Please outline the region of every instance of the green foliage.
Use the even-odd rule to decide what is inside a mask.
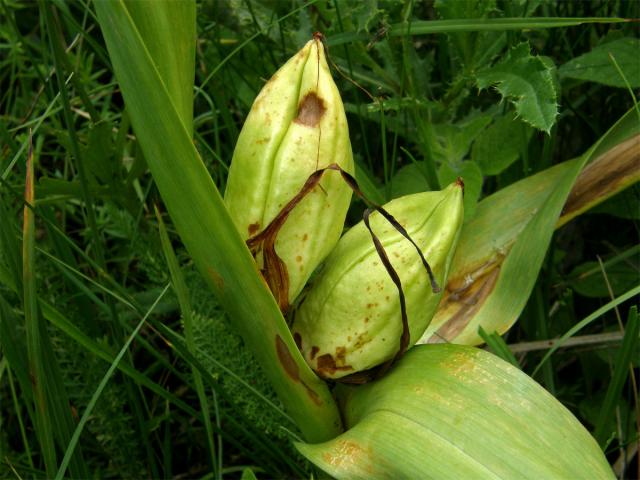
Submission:
[[[521,157],[522,153],[526,150],[534,130],[510,112],[496,117],[491,124],[473,144],[472,160],[478,165],[484,175],[493,176],[501,173]]]
[[[195,87],[177,76],[171,81],[181,89],[180,111],[187,122],[193,104],[193,141],[215,185],[223,190],[229,161],[244,118],[263,82],[317,30],[326,34],[332,71],[346,105],[358,181],[368,197],[380,203],[404,194],[438,188],[459,176],[466,182],[466,222],[476,219],[485,198],[529,176],[581,155],[634,105],[609,52],[633,88],[639,87],[636,25],[617,18],[640,18],[638,2],[560,2],[526,1],[402,2],[393,0],[292,2],[205,0],[198,3]],[[22,203],[30,129],[34,145],[36,203],[34,227],[37,304],[51,349],[44,358],[49,367],[59,364],[59,385],[70,397],[56,407],[76,424],[115,356],[169,278],[153,212],[162,202],[138,136],[133,130],[95,14],[95,2],[35,2],[0,1],[0,363],[0,477],[42,478],[46,475],[29,376],[22,296]],[[235,327],[235,319],[223,314],[176,235],[176,224],[164,217],[191,299],[196,350],[192,359],[180,338],[169,337],[163,327],[182,334],[181,313],[174,295],[159,302],[102,392],[81,435],[82,456],[75,455],[70,476],[96,478],[212,477],[205,415],[211,419],[220,467],[215,474],[264,478],[310,477],[312,468],[291,447],[299,434]],[[531,298],[512,329],[501,338],[487,329],[487,339],[502,357],[514,361],[572,411],[591,432],[596,432],[613,466],[620,452],[637,440],[637,402],[627,365],[638,359],[630,297],[638,283],[638,188],[631,187],[555,232]],[[562,336],[576,343],[547,357],[538,345]],[[364,206],[357,200],[350,207],[349,226],[359,221]],[[193,371],[201,373],[208,402],[201,399]],[[66,452],[67,444],[58,440],[54,448],[59,461]],[[612,305],[616,305],[628,334],[621,334]],[[183,172],[171,172],[170,181],[177,182]],[[197,205],[188,210],[198,224]],[[495,224],[487,227],[499,239]]]
[[[640,267],[638,263],[639,258],[636,256],[610,266],[601,265],[597,262],[586,262],[576,266],[569,275],[571,279],[570,285],[579,294],[586,297],[609,297],[612,292],[614,296],[618,296],[629,290],[636,285],[638,278],[638,271]]]
[[[609,41],[595,47],[589,52],[572,59],[561,66],[558,70],[560,77],[575,79],[590,82],[594,82],[615,87],[626,88],[626,83],[617,70],[611,57],[617,62],[632,88],[640,88],[640,68],[637,57],[640,50],[640,39],[627,37]]]
[[[552,79],[552,69],[539,57],[530,55],[530,46],[526,43],[521,43],[510,50],[505,58],[495,65],[477,72],[476,76],[478,88],[484,89],[494,86],[503,98],[507,99],[515,106],[516,112],[521,119],[536,128],[549,133],[558,113],[557,104],[557,95]]]
[[[261,372],[259,365],[249,350],[245,348],[244,343],[219,305],[209,293],[198,272],[193,270],[188,272],[187,283],[190,291],[197,293],[193,300],[194,310],[194,338],[198,353],[197,357],[227,393],[228,398],[232,398],[251,424],[261,430],[282,440],[290,438],[288,431],[295,431],[295,426],[285,419],[282,406],[266,378]],[[227,375],[228,370],[233,372],[238,378]],[[247,385],[251,386],[254,390],[248,389]]]

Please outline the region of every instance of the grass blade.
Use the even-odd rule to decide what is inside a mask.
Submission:
[[[133,125],[156,183],[176,228],[196,265],[233,319],[248,346],[254,353],[274,388],[307,439],[315,441],[331,438],[342,429],[336,404],[327,387],[310,369],[300,354],[274,299],[260,277],[254,261],[231,220],[219,194],[199,156],[135,25],[122,1],[110,0],[95,3],[96,11]]]
[[[488,334],[481,326],[479,329],[479,335],[494,354],[505,361],[511,363],[514,367],[520,368],[520,365],[509,347],[501,336],[496,333]]]
[[[576,26],[588,23],[617,23],[628,22],[629,20],[618,18],[595,17],[573,18],[550,18],[546,17],[534,18],[494,18],[486,19],[480,18],[419,21],[412,21],[410,35],[420,35],[459,32],[497,31],[541,29]],[[370,35],[365,32],[347,32],[329,37],[327,42],[332,46],[359,41],[370,41]],[[404,23],[389,25],[386,33],[390,36],[402,36],[407,34],[407,27]]]
[[[30,147],[27,162],[27,176],[25,182],[25,202],[24,211],[22,264],[23,284],[23,298],[25,321],[25,329],[30,378],[35,406],[35,421],[36,431],[44,461],[47,474],[51,477],[56,470],[57,460],[53,432],[52,417],[55,413],[49,411],[46,388],[46,364],[43,355],[44,330],[40,322],[38,312],[38,300],[34,268],[35,264],[35,221],[34,214],[30,206],[34,204],[33,152]]]
[[[588,325],[599,318],[605,313],[626,301],[640,294],[640,286],[637,286],[614,300],[607,303],[579,322],[570,329],[555,342],[553,346],[544,356],[540,361],[531,375],[533,378],[539,370],[552,354],[563,345],[564,341],[571,337]]]
[[[633,368],[633,355],[637,354],[640,329],[640,323],[637,308],[635,305],[630,308],[627,321],[622,345],[618,350],[614,364],[614,372],[606,393],[600,412],[594,433],[594,436],[603,447],[609,435],[605,430],[613,414],[614,409],[617,404],[630,368]]]
[[[137,335],[151,313],[164,295],[168,290],[170,285],[167,285],[137,325],[111,364],[92,396],[71,438],[59,467],[55,476],[55,480],[62,480],[80,438],[80,436],[96,404],[108,382],[116,370],[120,362],[126,353],[131,343]]]
[[[174,252],[161,216],[156,207],[155,211],[158,222],[160,236],[162,247],[169,270],[171,278],[171,284],[177,296],[183,321],[187,348],[191,354],[195,354],[196,347],[193,332],[192,309],[188,290]],[[192,372],[200,404],[206,432],[209,458],[210,464],[215,475],[223,466],[217,463],[213,429],[211,422],[209,405],[202,378],[197,368],[191,363]],[[222,448],[221,439],[222,438],[218,437],[218,444],[220,449]]]

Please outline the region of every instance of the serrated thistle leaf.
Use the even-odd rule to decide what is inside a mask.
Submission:
[[[558,113],[557,104],[557,96],[552,77],[552,70],[540,57],[531,55],[528,43],[522,43],[512,48],[502,61],[490,68],[477,72],[476,81],[479,89],[485,89],[494,86],[503,97],[513,103],[520,118],[525,122],[542,131],[549,132],[554,123]]]

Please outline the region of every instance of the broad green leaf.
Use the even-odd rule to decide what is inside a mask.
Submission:
[[[485,479],[536,479],[615,478],[603,453],[593,438],[569,411],[537,383],[517,368],[482,350],[456,345],[431,345],[414,348],[403,357],[388,375],[377,381],[361,386],[338,388],[339,396],[348,430],[337,438],[321,444],[296,444],[302,454],[333,477],[340,479],[415,478],[454,479],[464,478]]]
[[[503,171],[519,158],[521,154],[527,147],[533,133],[533,129],[513,116],[512,112],[497,118],[482,134],[474,143],[472,151],[472,158],[481,169],[484,175],[497,175]]]
[[[530,54],[530,48],[528,43],[521,43],[511,49],[505,58],[496,65],[477,72],[476,77],[478,88],[485,89],[494,86],[504,98],[512,102],[520,118],[534,127],[548,133],[552,126],[558,113],[557,106],[557,96],[553,82],[551,70],[541,58]]]
[[[191,136],[193,129],[193,90],[195,71],[196,23],[196,6],[194,1],[171,1],[157,2],[157,0],[126,0],[125,5],[150,55],[182,121]]]
[[[417,162],[401,167],[393,177],[391,183],[391,198],[398,198],[402,196],[421,192],[429,190],[429,185],[421,166],[422,162]],[[444,185],[448,183],[441,183]]]
[[[247,345],[253,352],[285,406],[309,441],[321,441],[332,437],[341,430],[341,423],[336,405],[326,385],[309,368],[300,354],[273,297],[260,276],[253,258],[236,229],[225,208],[220,195],[197,152],[187,128],[124,3],[118,0],[95,2],[96,10],[114,69],[135,131],[153,176],[174,224],[194,262],[237,326]],[[177,54],[169,49],[163,55]]]
[[[355,161],[355,178],[361,190],[367,199],[381,205],[385,203],[385,199],[384,195],[380,193],[380,189],[376,184],[376,178],[370,174],[366,166],[365,166],[359,161]]]
[[[490,115],[479,115],[465,119],[455,124],[441,124],[433,125],[433,130],[436,142],[434,146],[433,153],[436,160],[441,163],[446,163],[452,166],[462,161],[467,155],[473,142],[491,121]]]
[[[484,199],[478,204],[475,215],[465,223],[451,269],[444,295],[434,318],[419,343],[448,341],[471,345],[483,343],[477,332],[481,325],[487,333],[506,331],[517,319],[525,305],[535,281],[554,229],[564,224],[577,215],[640,179],[637,163],[640,159],[640,129],[635,110],[630,110],[582,157],[558,165],[515,183]],[[592,161],[582,172],[576,181],[583,164]]]
[[[609,55],[613,56],[629,82],[631,88],[640,88],[640,62],[638,58],[640,51],[640,39],[627,37],[597,46],[588,53],[581,55],[562,65],[557,71],[562,78],[570,78],[599,83],[615,87],[627,88],[626,84],[616,68]]]
[[[640,265],[638,257],[634,258],[630,258],[623,262],[619,262],[614,265],[602,268],[598,262],[586,262],[577,266],[569,275],[571,279],[570,283],[571,287],[579,294],[587,297],[604,298],[610,298],[609,285],[615,297],[618,296],[637,285],[640,278]]]

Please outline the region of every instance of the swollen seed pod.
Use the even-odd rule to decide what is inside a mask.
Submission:
[[[353,173],[354,168],[346,118],[340,96],[329,70],[320,36],[316,36],[272,76],[256,98],[238,139],[229,172],[225,194],[225,202],[237,228],[246,241],[265,229],[299,191],[313,172],[334,162],[347,172]],[[293,302],[318,264],[327,256],[339,239],[351,196],[351,191],[337,172],[327,172],[309,194],[294,207],[275,238],[275,252],[286,267],[284,287],[286,292],[273,292],[283,309]],[[269,277],[283,274],[270,271],[274,265],[265,262],[261,252],[256,252],[256,259],[273,291],[274,287]]]
[[[293,334],[307,362],[321,377],[334,379],[370,369],[394,358],[399,349],[403,329],[399,293],[388,272],[383,265],[364,223],[360,222],[345,234],[327,260],[322,271],[297,310],[292,328]],[[444,285],[463,221],[462,184],[457,182],[440,191],[420,193],[399,198],[383,206],[407,231],[430,264],[439,285]],[[370,216],[370,224],[383,246],[387,256],[400,278],[406,302],[411,347],[422,336],[437,308],[441,295],[432,292],[430,281],[415,247],[377,212]]]

